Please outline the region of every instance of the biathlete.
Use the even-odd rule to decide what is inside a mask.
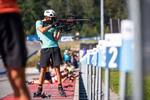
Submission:
[[[54,21],[56,18],[56,14],[54,10],[49,9],[44,11],[44,16],[45,16],[43,20],[37,20],[36,23],[36,31],[41,43],[41,54],[40,58],[41,72],[39,78],[39,84],[38,89],[36,94],[38,95],[36,96],[40,96],[42,92],[42,87],[43,83],[46,70],[46,68],[49,66],[50,62],[50,58],[52,61],[52,65],[55,69],[57,77],[58,85],[58,90],[61,96],[66,96],[66,95],[62,87],[61,77],[60,70],[60,66],[62,63],[62,58],[60,53],[60,49],[58,43],[57,43],[59,39],[61,32],[62,31],[60,27],[60,29],[57,29],[56,27],[58,23],[55,23]],[[45,21],[46,21],[48,20],[52,23],[48,24],[44,24],[43,26],[42,22]]]

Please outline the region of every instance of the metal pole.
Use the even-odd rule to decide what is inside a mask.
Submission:
[[[89,90],[88,93],[89,91],[88,97],[89,95],[89,100],[92,100],[92,67],[93,66],[89,65],[89,87],[88,85]]]
[[[113,30],[112,19],[111,17],[110,19],[110,31],[112,34]]]
[[[87,85],[88,81],[87,83],[88,79],[87,76],[88,78],[88,68],[87,70],[88,66],[89,65],[84,64],[84,66],[82,68],[82,72],[83,74],[82,75],[83,83],[87,94],[88,89],[87,87],[88,83]]]
[[[103,100],[101,99],[102,95],[101,97],[102,93],[102,68],[101,67],[97,68],[99,69],[99,89],[98,96],[98,100]]]
[[[86,91],[88,95],[88,84],[89,86],[88,81],[88,77],[89,79],[88,72],[88,65],[86,65]]]
[[[105,96],[105,100],[108,100],[109,98],[109,69],[107,68],[105,68],[105,94],[106,92]],[[101,29],[102,39],[104,39],[104,0],[101,0]]]
[[[103,41],[104,38],[104,0],[101,0],[101,37]]]
[[[120,87],[119,85],[120,89],[120,100],[125,100],[126,86],[126,72],[121,71],[120,74]]]
[[[97,66],[93,66],[93,76],[92,89],[93,90],[92,93],[93,93],[92,96],[92,100],[95,100],[95,67]]]
[[[121,32],[121,26],[120,19],[116,20],[118,21],[118,30],[120,34]]]
[[[103,41],[104,37],[104,0],[101,0],[100,4],[101,6],[100,11],[101,11],[100,15],[101,17],[100,22],[101,20],[100,24],[101,22],[101,38]],[[98,100],[101,100],[102,90],[102,68],[101,67],[97,69],[99,69],[99,89],[98,96]]]
[[[86,72],[87,76],[87,95],[88,97],[86,98],[89,98],[89,65],[87,65],[87,74]]]
[[[98,85],[99,73],[98,67],[96,67],[96,79],[95,92],[95,100],[98,100],[98,87],[99,89]]]
[[[85,70],[83,69],[85,66],[85,64],[82,64],[82,74],[83,72],[82,76],[83,84],[85,83],[85,77],[84,79],[85,75]]]
[[[134,38],[135,47],[134,50],[135,48],[134,55],[134,68],[132,76],[133,80],[132,78],[133,88],[133,100],[143,100],[143,93],[142,84],[143,80],[142,79],[143,75],[142,70],[142,52],[141,48],[142,50],[141,36],[142,32],[141,34],[141,12],[140,12],[141,10],[140,5],[142,0],[128,0],[129,10],[130,18],[134,23],[134,35],[135,33]]]
[[[105,100],[109,100],[109,68],[105,68]]]

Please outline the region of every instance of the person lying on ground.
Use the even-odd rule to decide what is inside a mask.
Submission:
[[[71,72],[70,71],[68,75],[68,79],[71,83],[72,82],[80,75],[80,72],[78,71],[72,71]]]
[[[45,79],[43,83],[46,84],[54,84],[52,83],[57,82],[57,78],[56,74],[51,76],[50,72],[46,72],[45,75]],[[62,71],[61,74],[62,80],[61,78],[62,82],[62,83],[68,78],[68,76],[67,78],[69,71],[68,73],[68,69],[64,69],[63,73]],[[28,83],[33,84],[39,84],[39,79],[37,78],[35,78],[30,80],[29,79]]]
[[[63,72],[61,74],[62,79],[62,83],[66,81],[67,79],[71,82],[73,82],[76,78],[77,77],[81,74],[80,73],[79,71],[71,70],[70,69],[70,73],[68,69],[69,68],[65,68]],[[57,77],[56,76],[52,76],[52,82],[57,82]]]
[[[49,71],[49,67],[46,68],[45,78],[43,83],[46,84],[52,84],[53,83],[52,80],[51,73]],[[34,78],[28,81],[26,81],[30,84],[39,84],[39,78]]]

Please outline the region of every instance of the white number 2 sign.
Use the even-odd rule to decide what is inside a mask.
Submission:
[[[122,42],[121,34],[107,34],[105,35],[106,45],[106,68],[118,69],[119,67],[120,52],[120,49],[122,45],[122,44],[121,40]]]
[[[118,51],[116,47],[111,47],[109,50],[109,54],[112,54],[112,56],[108,65],[108,67],[115,68],[117,67],[117,63],[115,61],[117,57],[118,53]]]
[[[120,56],[118,52],[119,52],[120,48],[121,47],[106,47],[106,56],[107,54],[106,61],[106,67],[109,68],[115,68],[115,69],[119,67],[118,64],[119,66],[119,56]]]

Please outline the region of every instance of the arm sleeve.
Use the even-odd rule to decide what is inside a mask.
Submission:
[[[58,32],[57,28],[55,28],[54,33],[58,34],[56,33]]]

